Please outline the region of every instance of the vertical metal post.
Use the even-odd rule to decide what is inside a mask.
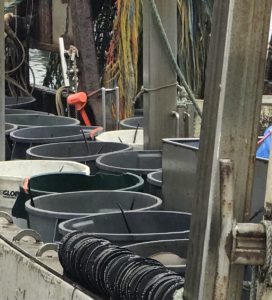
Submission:
[[[104,87],[101,88],[102,100],[102,122],[104,131],[106,131],[106,91]]]
[[[0,19],[2,23],[2,26],[0,26],[0,160],[5,160],[5,67],[4,46],[4,23],[3,25],[4,19],[4,0],[0,0]]]
[[[221,233],[218,252],[218,261],[216,281],[214,295],[213,299],[223,300],[227,300],[227,290],[229,281],[230,259],[230,253],[231,245],[229,239],[231,235],[233,227],[233,206],[234,196],[233,189],[234,185],[233,170],[233,166],[231,160],[223,159],[220,162],[220,191],[221,225]]]
[[[120,115],[120,100],[119,91],[119,87],[115,87],[115,91],[116,103],[116,127],[117,131],[119,129]]]
[[[176,74],[172,67],[166,51],[161,39],[153,17],[151,11],[149,0],[143,1],[143,83],[145,88],[150,89],[154,89],[168,85],[176,82]],[[176,109],[176,100],[177,90],[176,85],[150,92],[144,93],[144,145],[145,149],[162,149],[162,144],[161,139],[168,137],[175,137],[175,120],[172,116],[171,112]],[[163,25],[175,56],[177,52],[177,2],[174,0],[167,1],[163,0],[157,0],[156,3]]]
[[[225,158],[233,160],[234,192],[234,218],[239,222],[244,222],[249,218],[257,135],[257,130],[260,114],[264,77],[269,22],[271,10],[271,0],[216,0],[214,4],[211,39],[207,65],[204,105],[196,183],[197,188],[193,207],[187,263],[184,299],[196,299],[200,300],[213,299],[216,281],[218,261],[218,251],[221,232],[220,225],[219,160]],[[241,296],[244,267],[236,265],[231,265],[227,294],[227,299],[240,300]]]

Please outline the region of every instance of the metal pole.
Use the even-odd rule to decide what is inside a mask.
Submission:
[[[119,86],[115,87],[116,107],[116,130],[120,129],[119,128],[120,116],[120,102],[119,87],[117,87]]]
[[[0,28],[0,160],[5,160],[5,67],[4,46],[4,23],[3,25],[4,19],[4,0],[0,0],[0,19],[2,23],[2,25]]]
[[[104,131],[106,131],[106,91],[104,87],[101,88],[102,100],[102,122]]]
[[[271,10],[271,0],[216,0],[214,4],[211,39],[207,65],[204,105],[196,183],[197,189],[194,198],[187,263],[184,299],[196,299],[200,300],[213,299],[216,282],[219,255],[218,252],[221,232],[220,223],[220,198],[219,165],[220,159],[231,159],[233,163],[234,189],[234,219],[238,222],[244,222],[249,219],[256,148],[257,132],[260,115],[264,78],[269,21]],[[238,300],[241,296],[244,268],[240,266],[231,264],[227,289],[227,299]]]
[[[154,19],[149,0],[143,1],[143,84],[146,89],[155,89],[155,90],[144,93],[144,145],[145,149],[162,149],[162,138],[171,137],[175,137],[176,132],[175,120],[172,116],[171,112],[176,109],[176,102],[177,88],[175,84],[177,80],[176,73],[171,64]],[[176,55],[177,41],[177,2],[173,0],[169,1],[161,0],[157,0],[156,3],[166,34],[174,55]]]

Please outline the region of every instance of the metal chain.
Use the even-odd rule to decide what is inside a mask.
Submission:
[[[152,13],[154,17],[156,25],[157,25],[159,33],[163,43],[165,46],[170,60],[174,69],[181,81],[181,82],[185,89],[188,95],[189,100],[191,100],[199,116],[202,117],[202,113],[197,103],[196,102],[194,95],[191,89],[187,83],[184,76],[181,71],[177,63],[169,42],[165,31],[156,5],[154,0],[149,0],[152,9]]]

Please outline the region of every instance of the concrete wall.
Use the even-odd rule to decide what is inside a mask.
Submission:
[[[89,300],[94,299],[75,288],[60,277],[55,275],[44,268],[39,264],[16,250],[4,241],[5,240],[0,239],[0,264],[1,268],[0,277],[0,299],[3,300],[39,300]]]

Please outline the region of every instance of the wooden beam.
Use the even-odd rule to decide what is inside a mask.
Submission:
[[[74,0],[70,1],[70,5],[72,21],[73,36],[75,45],[79,51],[79,81],[80,79],[79,89],[88,93],[97,89],[100,87],[99,80],[98,66],[97,59],[94,36],[93,22],[91,6],[91,1],[87,0]],[[95,98],[91,98],[89,102],[95,117],[96,124],[102,124],[102,110],[101,101]]]
[[[234,170],[234,218],[239,222],[243,222],[249,219],[253,172],[255,157],[258,121],[260,114],[263,85],[269,22],[271,7],[271,0],[219,0],[214,2],[213,23],[207,69],[207,79],[205,88],[204,107],[197,174],[197,189],[194,203],[187,263],[184,299],[214,299],[214,293],[220,234],[219,160],[224,158],[233,160]],[[231,265],[227,299],[241,299],[243,267]]]
[[[5,66],[4,45],[4,28],[3,24],[4,16],[4,0],[0,0],[0,19],[2,23],[2,25],[0,28],[0,161],[5,159]]]
[[[177,79],[176,74],[167,55],[167,52],[162,42],[151,11],[150,2],[147,0],[143,2],[143,83],[145,88],[152,89],[176,83]],[[171,137],[175,137],[175,119],[170,111],[176,110],[176,102],[177,88],[175,85],[170,87],[150,92],[144,94],[144,145],[145,149],[162,149],[162,138]],[[177,50],[177,6],[176,1],[157,0],[156,3],[163,25],[172,48],[174,55],[176,55]]]
[[[44,43],[51,44],[52,42],[52,0],[37,0],[39,1],[34,1],[33,6],[34,4],[34,12],[35,14],[34,23],[32,27],[33,29],[33,38],[38,41]]]

